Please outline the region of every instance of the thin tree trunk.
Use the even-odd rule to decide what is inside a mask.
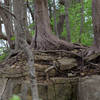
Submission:
[[[81,6],[82,4],[81,11],[81,21],[80,30],[79,43],[81,43],[81,36],[83,31],[84,19],[84,4],[83,0],[81,0]]]
[[[65,18],[65,15],[60,15],[59,18],[59,22],[57,24],[57,28],[59,36],[60,38],[63,31],[64,22]]]
[[[21,24],[22,21],[19,22],[19,20],[16,20],[18,26],[17,27],[19,28],[18,33],[19,31],[18,38],[19,46],[24,52],[27,57],[28,62],[27,66],[29,67],[29,72],[31,85],[32,99],[33,100],[39,100],[38,92],[37,83],[35,70],[34,63],[34,57],[31,49],[30,48],[30,47],[27,42],[26,40],[25,33],[26,29],[25,31],[25,26],[24,26],[22,22]]]
[[[17,31],[21,34],[19,35],[18,36],[19,43],[20,49],[21,47],[27,57],[28,63],[27,65],[29,68],[30,79],[31,85],[32,96],[32,100],[39,100],[38,92],[37,83],[35,70],[34,63],[34,57],[31,49],[30,48],[30,47],[27,42],[26,40],[25,33],[26,29],[25,31],[25,26],[24,26],[22,22],[21,24],[22,21],[19,22],[19,20],[16,20],[18,27],[20,31]]]
[[[26,39],[26,34],[25,36],[26,32],[26,24],[23,23],[26,21],[22,21],[26,19],[24,17],[25,13],[24,9],[25,10],[26,9],[21,8],[21,5],[23,8],[24,4],[23,6],[24,2],[24,0],[14,0],[14,12],[16,16],[15,23],[16,21],[15,26],[17,39],[16,40],[17,48],[19,51],[19,48],[22,49],[27,57],[28,62],[27,66],[29,67],[29,71],[31,84],[32,96],[32,100],[39,100],[38,91],[37,87],[37,83],[35,71],[34,62],[34,57],[32,51],[29,46]],[[21,9],[17,9],[19,6],[20,8]],[[27,34],[29,34],[28,32]]]
[[[53,0],[53,9],[54,21],[54,30],[56,34],[57,37],[59,37],[58,30],[57,31],[57,26],[56,13],[56,9],[55,0]]]
[[[51,21],[52,18],[52,4],[50,2],[48,6],[49,6],[49,15]]]
[[[31,43],[31,36],[28,29],[27,20],[27,8],[26,10],[27,6],[26,4],[25,6],[25,1],[23,0],[13,0],[13,3],[14,13],[17,19],[17,20],[23,24],[24,27],[25,25],[25,36],[28,43]],[[15,39],[16,37],[15,42],[16,50],[19,49],[19,44],[18,37],[20,36],[20,32],[17,30],[21,30],[18,28],[18,25],[15,19],[14,23],[15,27]],[[21,9],[18,9],[19,8]],[[23,22],[21,22],[21,21],[22,21]]]
[[[67,41],[70,42],[71,42],[71,36],[70,27],[69,18],[68,7],[69,5],[68,0],[65,0],[65,15],[66,25],[67,37]]]
[[[92,15],[93,23],[94,37],[94,50],[95,48],[98,52],[98,49],[100,52],[100,0],[92,0]]]
[[[1,9],[0,14],[3,20],[5,26],[7,37],[8,42],[11,49],[14,49],[14,40],[12,40],[12,37],[14,37],[13,26],[11,20],[11,15],[3,10],[4,9]],[[10,1],[8,0],[4,2],[5,4],[8,8],[9,11],[10,9]]]

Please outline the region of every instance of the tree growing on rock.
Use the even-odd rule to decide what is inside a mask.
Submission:
[[[59,39],[55,36],[52,34],[52,31],[50,27],[50,20],[48,14],[48,0],[34,0],[35,6],[35,18],[34,16],[35,20],[35,24],[36,26],[35,30],[35,34],[32,41],[31,47],[38,50],[53,50],[57,49],[59,50],[61,49],[66,50],[73,49],[74,47],[72,44]]]

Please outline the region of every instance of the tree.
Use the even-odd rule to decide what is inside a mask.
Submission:
[[[3,23],[1,19],[0,21],[0,39],[7,40],[7,38],[4,34],[3,36],[2,29],[2,23]]]
[[[98,51],[99,49],[100,51],[100,20],[99,22],[100,18],[100,0],[92,0],[92,15],[93,23],[94,37],[94,49]]]
[[[27,11],[26,7],[28,7],[23,3],[25,3],[24,0],[18,0],[20,1],[16,0],[13,0],[14,16],[15,15],[17,19],[18,20],[14,20],[15,32],[15,43],[16,49],[19,49],[19,39],[18,41],[19,38],[17,37],[20,37],[20,31],[21,31],[19,27],[19,23],[18,25],[17,21],[21,23],[22,24],[23,27],[24,25],[25,31],[25,37],[28,43],[32,42],[31,41],[31,36],[28,29],[26,28],[28,28],[27,25]],[[18,9],[19,8],[21,9]],[[22,21],[23,22],[21,22],[21,21]]]
[[[55,36],[52,34],[51,34],[52,32],[50,26],[50,20],[48,14],[48,0],[36,0],[34,1],[35,5],[35,26],[36,24],[35,34],[32,41],[31,47],[38,50],[46,50],[61,49],[72,49],[73,47],[73,45],[66,42],[62,40],[60,40]]]
[[[79,0],[81,1],[81,7],[82,5],[81,10],[81,21],[80,30],[79,43],[81,43],[81,38],[83,30],[84,24],[84,1],[83,0]]]
[[[53,0],[53,10],[54,22],[54,30],[56,34],[57,37],[59,37],[58,30],[57,31],[57,26],[56,13],[56,9],[55,0]]]
[[[15,17],[15,22],[16,36],[16,45],[15,45],[17,50],[22,49],[24,53],[27,57],[29,70],[30,77],[31,83],[32,98],[32,100],[39,100],[38,94],[37,83],[35,71],[34,62],[34,57],[32,51],[29,46],[27,42],[27,36],[26,34],[30,35],[29,34],[28,30],[27,32],[26,29],[26,18],[25,13],[26,15],[26,8],[25,10],[26,6],[25,8],[26,4],[25,6],[24,3],[25,5],[24,0],[14,0],[14,12],[16,19]],[[20,7],[20,9],[17,8]]]
[[[69,4],[68,0],[65,0],[65,17],[66,25],[67,37],[67,41],[70,42],[71,42],[71,35],[70,28],[69,17],[68,8]]]
[[[14,40],[11,39],[14,37],[14,32],[12,23],[11,19],[12,21],[11,16],[8,12],[3,11],[5,10],[1,8],[0,15],[3,20],[3,22],[5,26],[7,37],[8,42],[10,47],[10,49],[14,49]],[[10,9],[10,0],[5,0],[4,2],[6,7],[7,5],[8,9],[9,11]]]
[[[61,34],[63,31],[64,24],[65,16],[66,15],[62,14],[59,16],[59,20],[57,24],[57,28],[59,36],[60,38],[61,36]]]

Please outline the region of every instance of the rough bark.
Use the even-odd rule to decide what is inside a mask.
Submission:
[[[59,39],[59,36],[57,28],[57,24],[56,13],[56,9],[55,0],[53,0],[53,10],[54,22],[54,30],[56,34],[56,35]]]
[[[14,0],[14,13],[16,16],[15,22],[16,36],[16,48],[17,50],[21,49],[23,50],[25,55],[27,56],[29,71],[31,84],[32,96],[32,100],[39,100],[38,94],[37,83],[35,74],[34,59],[34,55],[33,57],[32,52],[30,48],[29,47],[28,42],[27,44],[26,29],[26,14],[25,16],[26,12],[26,8],[25,10],[26,6],[24,4],[24,0],[21,0],[17,1],[19,0]],[[17,8],[19,7],[20,9]],[[29,36],[29,31],[28,34]]]
[[[65,0],[65,15],[66,27],[67,34],[67,38],[66,38],[68,42],[71,42],[71,37],[70,26],[69,17],[68,8],[69,4],[69,0]]]
[[[92,0],[92,15],[93,23],[94,37],[94,49],[98,50],[96,51],[100,50],[100,20],[99,22],[100,18],[100,0]]]
[[[30,77],[31,85],[32,96],[32,100],[39,100],[38,92],[37,85],[36,75],[35,71],[34,60],[31,49],[30,49],[28,44],[27,43],[24,39],[23,37],[20,38],[20,42],[21,44],[20,45],[22,49],[23,49],[25,54],[26,54],[28,58],[27,57],[28,61],[28,64]],[[22,32],[22,34],[23,34],[23,33]]]
[[[31,37],[30,34],[28,30],[27,23],[27,9],[26,11],[27,5],[26,7],[25,2],[26,1],[22,0],[17,1],[19,0],[13,0],[14,16],[15,14],[17,21],[15,19],[14,23],[15,27],[15,43],[16,49],[19,49],[20,46],[19,45],[18,37],[20,36],[20,31],[19,26],[17,22],[18,20],[18,22],[22,23],[23,26],[24,24],[25,33],[25,37],[28,43],[32,42],[31,41]],[[18,9],[19,8],[21,9]]]
[[[57,28],[59,36],[61,37],[61,33],[63,32],[64,21],[65,19],[65,15],[60,15],[59,18],[59,20],[57,24]]]
[[[32,48],[40,50],[60,49],[72,49],[73,47],[73,45],[65,42],[65,41],[60,40],[55,36],[52,34],[51,34],[52,32],[50,26],[50,20],[48,14],[48,1],[46,0],[35,0],[35,21],[36,27],[35,31],[36,29],[35,36],[33,38],[31,46]]]

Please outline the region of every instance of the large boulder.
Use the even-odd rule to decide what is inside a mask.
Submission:
[[[94,76],[85,77],[80,79],[79,86],[78,91],[79,89],[78,97],[80,98],[77,100],[100,100],[100,76],[98,75],[92,75]]]

